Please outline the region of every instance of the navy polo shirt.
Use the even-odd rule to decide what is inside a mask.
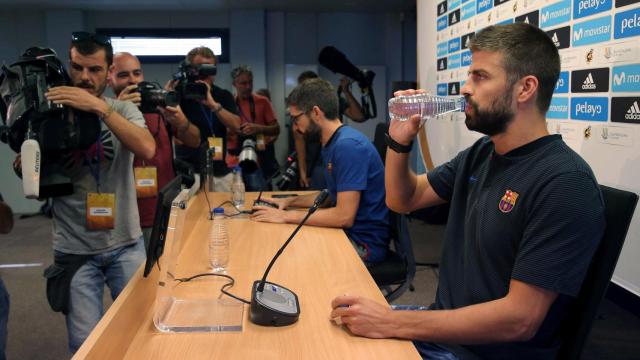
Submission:
[[[559,346],[558,330],[572,298],[578,294],[591,259],[604,231],[604,204],[598,184],[588,164],[563,142],[560,135],[548,135],[502,155],[495,153],[493,144],[488,137],[480,139],[449,162],[428,172],[428,179],[435,192],[451,205],[440,267],[440,276],[435,305],[436,309],[453,309],[502,298],[508,293],[510,280],[514,279],[558,293],[559,297],[552,306],[536,336],[528,342],[467,346],[451,350],[462,355],[469,352],[484,358],[553,358]]]
[[[382,161],[371,141],[358,131],[348,126],[341,126],[322,149],[322,155],[325,177],[332,201],[335,206],[338,192],[351,191],[360,191],[360,201],[353,226],[344,231],[351,240],[363,245],[367,248],[368,255],[364,260],[370,262],[378,262],[385,259],[390,239],[389,224],[389,213],[385,203],[384,168]]]

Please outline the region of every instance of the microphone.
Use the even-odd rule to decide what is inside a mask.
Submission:
[[[39,143],[34,139],[26,139],[21,146],[21,159],[23,192],[28,199],[37,199],[39,196],[41,159],[41,155]]]
[[[264,190],[261,190],[257,198],[254,202],[253,204],[254,206],[258,205],[276,207],[278,207],[273,204],[268,202],[262,201],[261,202],[261,197]],[[287,156],[287,163],[290,164],[295,161],[296,157],[296,151],[293,151],[292,153]],[[273,173],[266,181],[267,184],[270,184],[273,179],[281,173],[279,169]],[[289,170],[288,168],[287,171]]]
[[[266,326],[283,326],[295,323],[299,319],[300,310],[298,298],[296,294],[290,290],[277,284],[265,281],[269,272],[277,259],[312,213],[325,201],[329,194],[328,190],[324,188],[316,198],[313,205],[284,244],[280,248],[269,264],[261,280],[257,280],[253,283],[250,307],[250,319],[254,324]]]

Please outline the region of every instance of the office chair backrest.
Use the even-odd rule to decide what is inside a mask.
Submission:
[[[557,359],[580,359],[582,349],[591,329],[594,320],[597,314],[599,306],[605,294],[619,257],[639,197],[634,193],[600,185],[604,200],[606,225],[603,237],[594,255],[578,297],[573,305],[566,321],[566,327],[562,329],[563,334],[563,341]]]
[[[375,130],[373,143],[375,147],[382,159],[383,163],[385,162],[387,147],[385,139],[385,134],[388,130],[390,124],[383,122],[377,124]]]

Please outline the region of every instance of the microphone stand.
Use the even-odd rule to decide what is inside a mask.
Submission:
[[[253,283],[250,307],[250,320],[255,324],[267,326],[283,326],[293,324],[298,320],[300,312],[298,297],[294,292],[277,284],[266,281],[268,274],[275,262],[300,229],[308,219],[326,199],[329,194],[328,190],[324,188],[316,198],[313,205],[284,244],[280,248],[269,264],[261,280],[257,280]],[[265,288],[265,284],[270,286]]]

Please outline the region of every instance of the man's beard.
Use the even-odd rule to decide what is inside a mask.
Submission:
[[[95,84],[95,85],[88,81],[84,81],[80,80],[80,81],[74,83],[74,86],[88,90],[90,93],[96,96],[101,96],[105,89],[107,84],[106,77],[104,81],[100,84]]]
[[[303,136],[306,142],[313,143],[315,143],[320,142],[321,136],[321,130],[320,126],[319,126],[312,121],[310,121],[309,125],[305,132],[304,132]]]
[[[497,97],[491,104],[488,109],[481,110],[476,102],[467,97],[466,101],[471,106],[473,110],[471,114],[466,114],[465,124],[469,130],[476,131],[492,137],[505,131],[507,126],[513,119],[515,114],[510,107],[512,99],[512,87],[510,87],[502,95]]]

